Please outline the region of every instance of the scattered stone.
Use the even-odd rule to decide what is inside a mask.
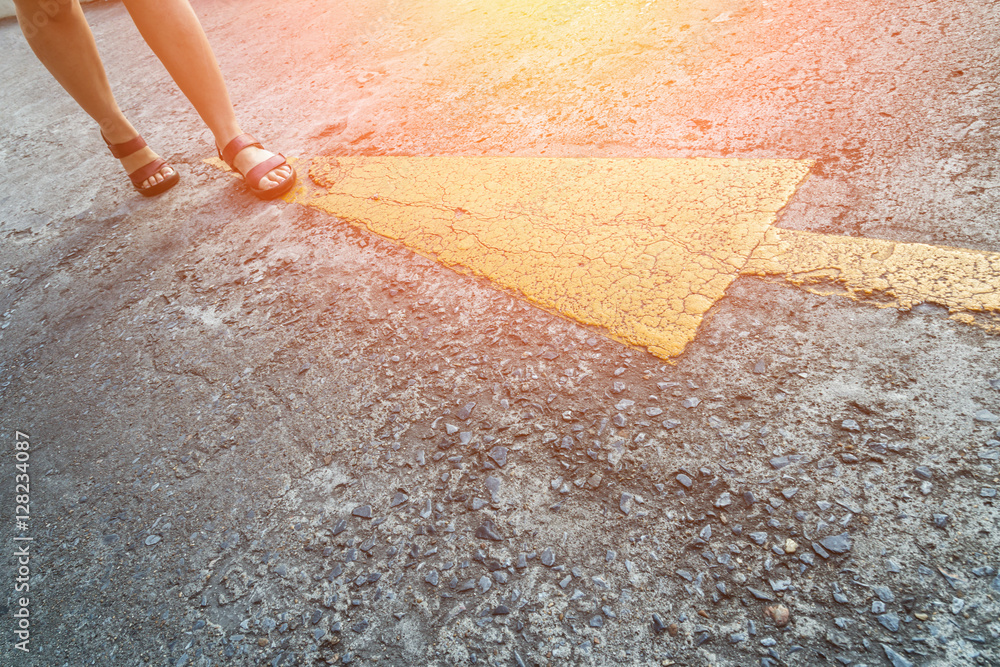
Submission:
[[[469,402],[457,411],[456,416],[459,420],[466,421],[471,417],[471,415],[477,404],[476,402]]]
[[[590,619],[588,625],[593,628],[602,628],[604,624],[603,616],[597,615]]]
[[[161,536],[153,534],[146,537],[144,541],[146,546],[151,546],[156,544],[162,540]]]
[[[932,482],[928,481],[922,481],[920,487],[920,491],[922,495],[929,495],[933,490],[933,486]]]
[[[629,515],[631,511],[634,497],[631,494],[623,492],[620,497],[619,506],[621,512],[626,515]]]
[[[485,539],[493,541],[501,541],[503,538],[492,520],[486,520],[476,531],[475,536],[480,539]]]
[[[925,466],[918,466],[914,468],[914,474],[922,479],[927,480],[932,480],[933,473],[929,467]]]
[[[757,589],[753,587],[748,586],[747,589],[756,599],[764,601],[768,601],[772,602],[775,601],[775,597],[769,592]]]
[[[503,467],[507,461],[508,451],[506,447],[500,446],[495,446],[489,451],[489,456],[498,466]]]
[[[654,633],[658,635],[663,633],[663,631],[667,629],[659,615],[653,612],[652,617],[652,624]]]
[[[796,541],[791,538],[787,538],[785,543],[784,550],[786,554],[793,554],[797,551],[798,545]]]
[[[404,503],[408,500],[407,494],[401,492],[397,492],[393,497],[390,503],[390,508],[398,506]]]
[[[714,506],[718,508],[724,508],[730,506],[732,503],[731,494],[727,491],[720,495],[720,497],[715,501]]]
[[[689,488],[693,485],[693,481],[688,475],[681,473],[676,476],[676,481],[685,488]]]
[[[891,590],[886,586],[882,585],[878,585],[873,588],[873,592],[877,595],[882,602],[887,603],[894,603],[894,596]]]
[[[860,432],[861,428],[859,424],[854,420],[849,419],[841,421],[841,427],[843,430],[855,432]]]
[[[433,586],[437,586],[439,582],[439,575],[437,571],[433,569],[423,578],[426,582]]]
[[[645,410],[646,415],[650,417],[656,417],[662,414],[663,410],[658,407],[653,406],[651,407],[647,407]]]
[[[787,500],[789,500],[800,490],[796,487],[789,488],[783,489],[781,491],[782,496]]]
[[[983,409],[976,412],[973,416],[975,421],[983,422],[988,423],[993,423],[1000,422],[1000,417],[999,417],[988,410]]]
[[[776,627],[781,628],[788,624],[790,616],[789,608],[782,604],[778,604],[776,605],[770,605],[765,608],[765,615],[770,618]]]
[[[819,544],[825,549],[833,553],[842,554],[847,552],[852,548],[852,543],[849,534],[845,532],[838,535],[826,537],[820,540]]]
[[[749,534],[749,538],[759,546],[763,546],[768,538],[768,533],[761,531],[757,531]]]
[[[889,660],[893,667],[914,667],[914,663],[906,659],[886,644],[881,644],[887,659]]]
[[[774,469],[778,470],[797,462],[801,461],[803,457],[800,455],[787,455],[770,459],[770,464]]]
[[[495,615],[508,615],[512,612],[509,607],[503,604],[501,604],[493,609],[492,614]]]
[[[681,403],[682,407],[690,409],[698,406],[701,401],[696,397],[690,397],[685,399]]]
[[[372,509],[370,505],[363,505],[357,507],[352,511],[352,515],[363,518],[367,519],[371,519],[372,515]]]
[[[551,548],[547,547],[541,554],[540,558],[543,565],[547,567],[552,567],[555,563],[555,554]]]
[[[944,529],[948,524],[950,519],[949,515],[943,514],[933,514],[932,517],[934,525],[938,528]]]

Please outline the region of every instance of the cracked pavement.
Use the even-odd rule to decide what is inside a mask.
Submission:
[[[1,523],[0,663],[18,665],[816,665],[992,665],[1000,661],[1000,600],[996,492],[1000,485],[1000,347],[994,325],[997,226],[997,5],[986,1],[950,3],[772,2],[460,2],[195,0],[246,129],[299,162],[308,191],[273,204],[258,202],[210,162],[212,140],[114,1],[85,6],[120,104],[147,140],[183,174],[179,186],[152,201],[136,196],[95,130],[34,59],[13,21],[0,21],[3,183],[0,187],[0,442],[4,442],[0,506],[15,511],[15,432],[30,434],[31,516],[26,534]],[[576,259],[603,238],[578,214],[597,210],[624,225],[612,248],[656,244],[646,217],[670,229],[664,248],[690,269],[689,295],[675,295],[678,330],[644,340],[616,327],[625,319],[568,299]],[[556,178],[575,160],[651,164],[808,164],[742,228],[639,204],[659,180],[631,171],[642,190]],[[30,653],[15,649],[15,536],[30,535]],[[579,280],[574,293],[635,304],[638,294],[611,275]],[[497,239],[526,240],[533,258],[507,262],[525,268],[551,257],[541,273],[500,271],[510,256]],[[518,181],[466,168],[470,162],[526,165]],[[353,176],[351,195],[324,206],[319,190]],[[683,208],[716,212],[733,194],[725,187],[717,203],[698,193]],[[639,219],[601,194],[633,191]],[[538,222],[531,231],[487,223],[497,215]],[[507,186],[534,197],[519,210]]]

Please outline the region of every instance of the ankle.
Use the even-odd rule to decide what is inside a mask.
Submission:
[[[138,133],[128,120],[123,116],[115,118],[113,117],[98,123],[103,137],[111,144],[120,144],[131,140],[138,136]]]

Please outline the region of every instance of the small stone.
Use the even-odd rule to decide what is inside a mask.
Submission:
[[[398,506],[404,503],[408,500],[407,494],[401,492],[397,492],[393,497],[390,503],[390,508]]]
[[[477,538],[495,541],[500,541],[503,539],[496,526],[492,520],[487,520],[477,529],[475,534]]]
[[[881,625],[892,632],[897,632],[899,629],[899,617],[894,613],[890,612],[877,616],[877,619]]]
[[[501,604],[493,609],[492,614],[495,615],[509,615],[511,611],[509,607],[505,605]]]
[[[747,589],[756,599],[764,601],[769,601],[773,602],[776,598],[769,592],[757,589],[753,587],[748,586]]]
[[[744,502],[747,506],[751,506],[756,503],[757,499],[753,492],[748,490],[743,493],[743,498]]]
[[[929,495],[933,490],[933,486],[932,482],[928,481],[922,481],[920,487],[920,491],[922,495]]]
[[[775,626],[781,628],[788,624],[790,617],[790,611],[784,604],[777,604],[775,605],[770,605],[765,608],[765,615],[772,620]]]
[[[604,624],[603,616],[597,615],[590,619],[588,625],[593,628],[602,628]]]
[[[656,417],[662,414],[663,410],[658,407],[652,406],[645,409],[645,414],[650,417]]]
[[[681,403],[682,407],[690,409],[697,407],[701,401],[696,397],[690,397],[685,399]]]
[[[659,615],[653,612],[652,617],[652,624],[654,632],[656,635],[662,634],[663,631],[667,629]]]
[[[932,471],[929,467],[925,466],[918,466],[914,468],[914,474],[922,479],[927,480],[931,480],[933,475]]]
[[[854,420],[849,419],[841,421],[841,428],[847,431],[860,432],[861,428],[859,424]]]
[[[686,488],[691,488],[693,481],[688,475],[681,473],[676,476],[676,479],[679,484]]]
[[[439,575],[437,571],[433,569],[423,578],[426,582],[433,586],[437,586],[439,582]]]
[[[469,402],[457,411],[456,416],[459,420],[466,421],[470,418],[473,411],[477,404],[476,402]]]
[[[620,510],[624,515],[629,515],[631,511],[634,497],[628,493],[622,493],[620,498],[619,505]]]
[[[770,459],[770,464],[775,470],[781,469],[791,464],[801,461],[803,457],[800,455],[787,455],[785,456],[777,457]]]
[[[508,451],[506,447],[500,446],[494,446],[489,453],[489,457],[495,461],[498,466],[503,467],[507,461]]]
[[[540,559],[543,565],[547,567],[552,567],[555,563],[555,555],[552,549],[547,547],[541,554]]]
[[[720,497],[715,501],[714,506],[718,508],[724,508],[730,506],[732,503],[732,499],[730,493],[727,491],[720,495]]]
[[[492,579],[489,578],[484,575],[480,579],[478,583],[480,590],[484,593],[488,592],[491,588],[493,583]]]
[[[145,545],[150,546],[154,545],[161,541],[161,536],[153,534],[146,537],[144,541]]]
[[[988,423],[993,423],[1000,422],[1000,417],[999,417],[988,410],[983,409],[976,412],[973,416],[975,421],[983,422]]]
[[[787,538],[785,543],[784,550],[785,554],[794,554],[799,546],[796,541],[790,538]]]
[[[886,586],[882,585],[878,585],[873,588],[873,592],[878,596],[880,600],[886,603],[894,603],[894,596],[891,590]]]
[[[620,412],[625,412],[630,408],[635,405],[635,401],[627,399],[623,399],[615,405],[615,409]]]
[[[356,507],[352,512],[352,515],[363,518],[368,519],[372,518],[372,509],[370,505],[364,505]]]
[[[877,600],[872,602],[871,612],[874,614],[881,614],[885,612],[885,604],[882,600]]]
[[[997,492],[996,489],[989,487],[982,487],[980,490],[980,497],[993,498],[997,496]]]
[[[763,546],[768,538],[768,533],[761,531],[757,531],[749,534],[749,538],[759,546]]]
[[[948,524],[950,519],[949,515],[943,514],[933,514],[932,517],[934,525],[938,528],[944,529]]]
[[[852,543],[849,534],[845,532],[838,535],[826,537],[820,540],[820,545],[825,549],[833,553],[842,554],[847,552],[852,548]]]

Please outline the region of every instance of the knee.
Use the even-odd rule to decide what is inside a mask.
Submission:
[[[49,22],[57,22],[65,20],[71,17],[74,11],[79,9],[79,0],[14,0],[18,19],[23,28],[25,22],[38,29]]]

